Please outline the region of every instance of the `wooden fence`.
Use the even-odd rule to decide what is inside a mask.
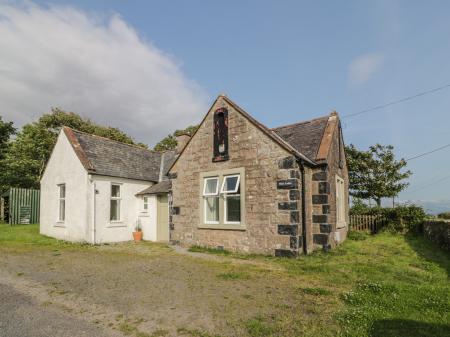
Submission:
[[[350,215],[350,229],[354,231],[369,231],[372,233],[376,233],[386,224],[386,220],[384,218],[377,215]]]
[[[17,188],[12,188],[1,196],[1,208],[0,212],[3,220],[9,222],[9,224],[23,224],[38,223],[39,219],[40,205],[40,191],[38,190]]]

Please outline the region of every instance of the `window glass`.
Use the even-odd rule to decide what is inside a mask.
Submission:
[[[213,177],[215,178],[205,178],[204,183],[204,193],[203,191],[204,196],[212,195],[216,195],[218,192],[218,177]]]
[[[111,201],[110,220],[115,221],[121,220],[120,219],[120,200],[111,200]]]
[[[225,176],[222,185],[221,192],[224,193],[236,193],[239,187],[240,180],[240,176],[238,175],[232,175],[228,176]]]
[[[58,220],[61,221],[65,221],[65,197],[66,191],[65,184],[60,184],[62,185],[58,185],[59,189],[59,209]]]
[[[219,221],[219,197],[206,197],[205,200],[205,221],[208,223],[218,223]]]
[[[111,185],[111,190],[110,211],[110,220],[113,221],[120,221],[120,209],[121,205],[120,192],[120,185]]]
[[[61,198],[65,198],[65,184],[61,184],[63,185],[59,185],[60,197]]]
[[[148,197],[143,197],[143,201],[144,205],[143,206],[144,210],[148,210]]]
[[[238,222],[238,224],[241,220],[241,204],[240,195],[235,195],[237,196],[232,195],[234,196],[227,196],[226,201],[226,216],[227,222]]]
[[[120,185],[112,185],[111,188],[111,196],[114,197],[120,197]]]

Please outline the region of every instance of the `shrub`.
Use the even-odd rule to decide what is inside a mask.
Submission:
[[[381,212],[387,222],[386,229],[390,231],[404,233],[410,231],[415,232],[419,232],[424,221],[426,217],[426,214],[423,208],[418,206],[412,205],[407,206],[400,206],[393,208],[384,208]]]
[[[448,220],[450,220],[450,212],[446,212],[438,214],[438,218]]]
[[[386,220],[385,230],[393,232],[397,232],[404,233],[410,231],[417,232],[421,231],[422,225],[426,217],[426,213],[422,207],[413,205],[408,205],[406,206],[398,206],[394,208],[387,208],[377,207],[369,208],[363,213],[355,213],[358,214],[362,214],[375,215]]]

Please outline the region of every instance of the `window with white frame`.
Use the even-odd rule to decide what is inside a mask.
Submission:
[[[241,220],[241,207],[240,184],[240,175],[238,174],[225,176],[224,175],[221,190],[221,194],[223,194],[224,206],[224,224],[240,224]]]
[[[218,191],[219,187],[219,177],[209,177],[205,178],[204,177],[203,194],[204,222],[207,224],[219,224],[219,195]]]
[[[245,177],[243,168],[227,169],[222,171],[210,172],[201,175],[201,192],[202,224],[208,228],[210,225],[214,228],[233,229],[245,229],[245,224],[243,220],[243,213],[245,208],[243,204],[244,197],[241,194],[244,189],[243,180]]]
[[[143,208],[144,212],[147,212],[148,210],[148,198],[149,197],[145,196],[143,198]]]
[[[336,175],[336,212],[337,226],[338,228],[343,227],[345,227],[346,223],[345,204],[345,187],[344,180]]]
[[[110,220],[113,221],[120,221],[121,211],[121,185],[117,184],[112,184],[111,187],[110,209]]]
[[[64,184],[60,184],[58,185],[59,193],[59,210],[58,221],[63,222],[65,221],[65,205],[66,189],[66,185]]]

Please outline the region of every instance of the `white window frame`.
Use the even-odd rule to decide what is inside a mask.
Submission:
[[[220,197],[218,192],[219,188],[220,179],[219,175],[214,177],[207,177],[203,178],[203,206],[204,210],[203,215],[203,220],[205,224],[211,224],[216,225],[220,223]],[[208,221],[207,218],[207,210],[208,208],[207,203],[207,199],[213,197],[214,197],[219,199],[219,203],[217,211],[219,215],[219,221]],[[206,190],[207,182],[211,180],[215,180],[217,181],[216,188],[216,192],[206,193]]]
[[[336,176],[336,224],[337,228],[342,228],[346,226],[345,204],[345,183],[343,179],[337,175]]]
[[[209,196],[214,196],[218,195],[219,184],[220,182],[220,177],[218,176],[214,176],[216,177],[207,177],[203,179],[203,195],[204,197]],[[216,191],[211,193],[206,193],[206,191],[207,181],[211,181],[209,180],[217,180],[216,189]]]
[[[110,199],[109,208],[110,222],[113,223],[118,223],[122,222],[122,210],[121,212],[122,206],[122,197],[121,199],[122,193],[122,189],[121,191],[122,184],[118,183],[111,183],[110,188]],[[114,200],[118,200],[119,208],[118,206],[119,214],[119,219],[113,220],[111,218],[111,201]],[[119,188],[119,197],[113,197],[112,194],[112,190],[113,186],[118,186]]]
[[[240,174],[234,174],[230,175],[225,175],[224,174],[222,183],[221,192],[223,194],[230,194],[237,193],[238,189],[239,189],[240,179]],[[233,178],[236,177],[238,178],[236,184],[235,189],[231,191],[224,191],[225,185],[226,187],[226,182],[227,178]]]
[[[221,192],[223,195],[223,203],[224,215],[223,213],[224,224],[236,225],[240,225],[242,221],[228,221],[227,217],[227,213],[228,197],[237,196],[241,197],[241,193],[237,194],[238,189],[239,191],[240,183],[240,174],[233,174],[231,175],[225,175],[224,174],[222,183]],[[236,185],[234,190],[228,191],[224,191],[225,185],[226,187],[226,182],[227,178],[233,178],[237,176],[237,180]]]
[[[200,220],[198,224],[198,228],[209,229],[232,230],[246,230],[245,199],[245,168],[239,167],[240,168],[227,169],[205,172],[201,172],[199,182],[200,210],[199,214]],[[215,179],[219,178],[218,185],[220,188],[218,194],[208,193],[209,196],[219,196],[218,221],[207,221],[206,204],[204,192],[205,192],[205,185],[211,178]],[[234,221],[227,221],[225,213],[226,212],[227,196],[238,195],[235,193],[230,193],[238,190],[240,187],[240,216],[241,214],[240,222]],[[233,177],[233,176],[238,178],[236,186],[233,191],[226,191],[227,193],[222,192],[225,190],[224,180],[228,177]]]
[[[62,183],[57,185],[58,187],[58,220],[57,222],[61,223],[65,223],[66,213],[66,192],[67,192],[65,183]],[[64,201],[64,217],[62,220],[61,217],[61,201]],[[61,197],[61,188],[64,187],[64,197]]]
[[[225,195],[224,198],[224,223],[227,224],[236,225],[240,225],[242,220],[242,212],[240,212],[241,214],[241,221],[228,221],[227,218],[227,209],[228,199],[228,195]],[[242,202],[241,198],[241,194],[240,193],[238,194],[233,194],[229,195],[229,197],[238,196],[240,197],[240,203]]]
[[[149,201],[149,197],[144,195],[143,198],[143,212],[147,213],[148,211]]]

